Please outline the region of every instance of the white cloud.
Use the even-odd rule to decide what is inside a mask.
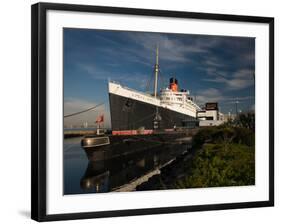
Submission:
[[[253,71],[249,69],[242,69],[233,73],[232,76],[231,76],[227,78],[223,75],[218,73],[216,74],[215,70],[212,71],[214,77],[212,78],[203,79],[203,81],[225,84],[227,89],[232,90],[238,90],[246,88],[251,86],[254,85],[254,71]]]
[[[206,67],[209,68],[207,67],[212,66],[210,67],[214,69],[216,68],[220,68],[225,66],[225,61],[223,60],[221,60],[213,56],[212,57],[208,57],[205,61],[205,63],[204,61]]]
[[[143,74],[138,72],[126,73],[127,72],[122,73],[111,71],[107,71],[98,67],[93,64],[90,65],[86,64],[79,64],[80,68],[90,74],[93,79],[102,80],[107,80],[112,79],[121,83],[121,84],[125,82],[129,82],[137,84],[141,89],[145,89],[146,86],[149,78],[149,75]]]
[[[209,88],[207,89],[199,92],[199,93],[196,97],[196,102],[200,104],[205,104],[207,102],[217,102],[225,99],[224,98],[223,94],[217,89],[213,88]]]
[[[208,102],[219,102],[220,105],[233,104],[237,101],[240,103],[243,102],[247,101],[252,100],[256,97],[252,96],[240,96],[238,97],[226,96],[223,91],[220,90],[215,88],[210,88],[203,90],[199,91],[199,93],[196,97],[196,102],[201,105],[202,105]]]
[[[139,51],[134,51],[135,55],[137,55],[142,58],[146,55],[150,55],[154,57],[154,52],[158,44],[159,47],[160,59],[165,61],[174,62],[184,63],[193,61],[192,54],[199,53],[206,53],[210,50],[208,49],[218,43],[215,41],[209,41],[208,43],[199,40],[195,38],[191,39],[190,43],[186,44],[177,39],[173,39],[166,36],[162,34],[152,33],[154,34],[148,33],[130,33],[127,35],[130,39],[130,40],[135,42],[136,44],[141,45],[142,49],[145,49],[145,52]]]

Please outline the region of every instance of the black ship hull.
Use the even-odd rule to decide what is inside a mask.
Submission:
[[[154,105],[121,96],[115,94],[109,93],[109,97],[111,118],[111,122],[113,134],[116,133],[127,133],[123,131],[128,131],[133,130],[139,133],[139,131],[155,130],[155,120],[156,114],[160,115],[161,120],[158,120],[158,126],[157,124],[159,130],[172,130],[179,127],[188,127],[196,125],[197,119],[193,117],[161,107],[157,107]],[[148,132],[144,132],[147,134]]]

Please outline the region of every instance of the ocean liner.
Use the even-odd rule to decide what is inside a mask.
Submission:
[[[193,122],[193,123],[197,121],[197,111],[202,110],[193,100],[188,91],[183,89],[179,91],[179,84],[176,78],[170,78],[169,86],[158,91],[158,78],[159,74],[158,53],[158,47],[156,50],[156,62],[154,68],[154,93],[150,94],[131,89],[116,82],[112,81],[108,82],[109,99],[112,130],[112,135],[124,135],[147,134],[152,134],[158,131],[172,131],[180,127],[184,127]]]

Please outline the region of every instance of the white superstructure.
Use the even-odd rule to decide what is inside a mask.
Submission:
[[[160,91],[160,97],[151,96],[153,95],[141,92],[125,87],[120,84],[115,82],[109,81],[108,85],[109,93],[135,100],[153,105],[184,114],[196,118],[197,110],[201,110],[197,104],[193,102],[191,97],[189,97],[189,91],[175,91],[175,89],[167,88]]]
[[[189,96],[189,91],[180,91],[182,92],[177,91],[173,91],[172,89],[167,88],[165,89],[160,91],[160,104],[164,107],[170,106],[174,108],[177,111],[181,111],[185,114],[190,115],[190,112],[195,114],[195,115],[191,117],[196,117],[196,112],[201,109],[197,104],[193,102],[192,97]]]

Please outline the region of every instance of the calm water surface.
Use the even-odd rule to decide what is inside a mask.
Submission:
[[[77,194],[86,193],[109,192],[114,190],[160,167],[187,150],[187,146],[177,145],[165,145],[157,146],[138,152],[116,157],[116,158],[97,161],[93,161],[89,160],[84,150],[80,145],[81,138],[64,139],[64,194]],[[114,148],[110,149],[114,151]]]

